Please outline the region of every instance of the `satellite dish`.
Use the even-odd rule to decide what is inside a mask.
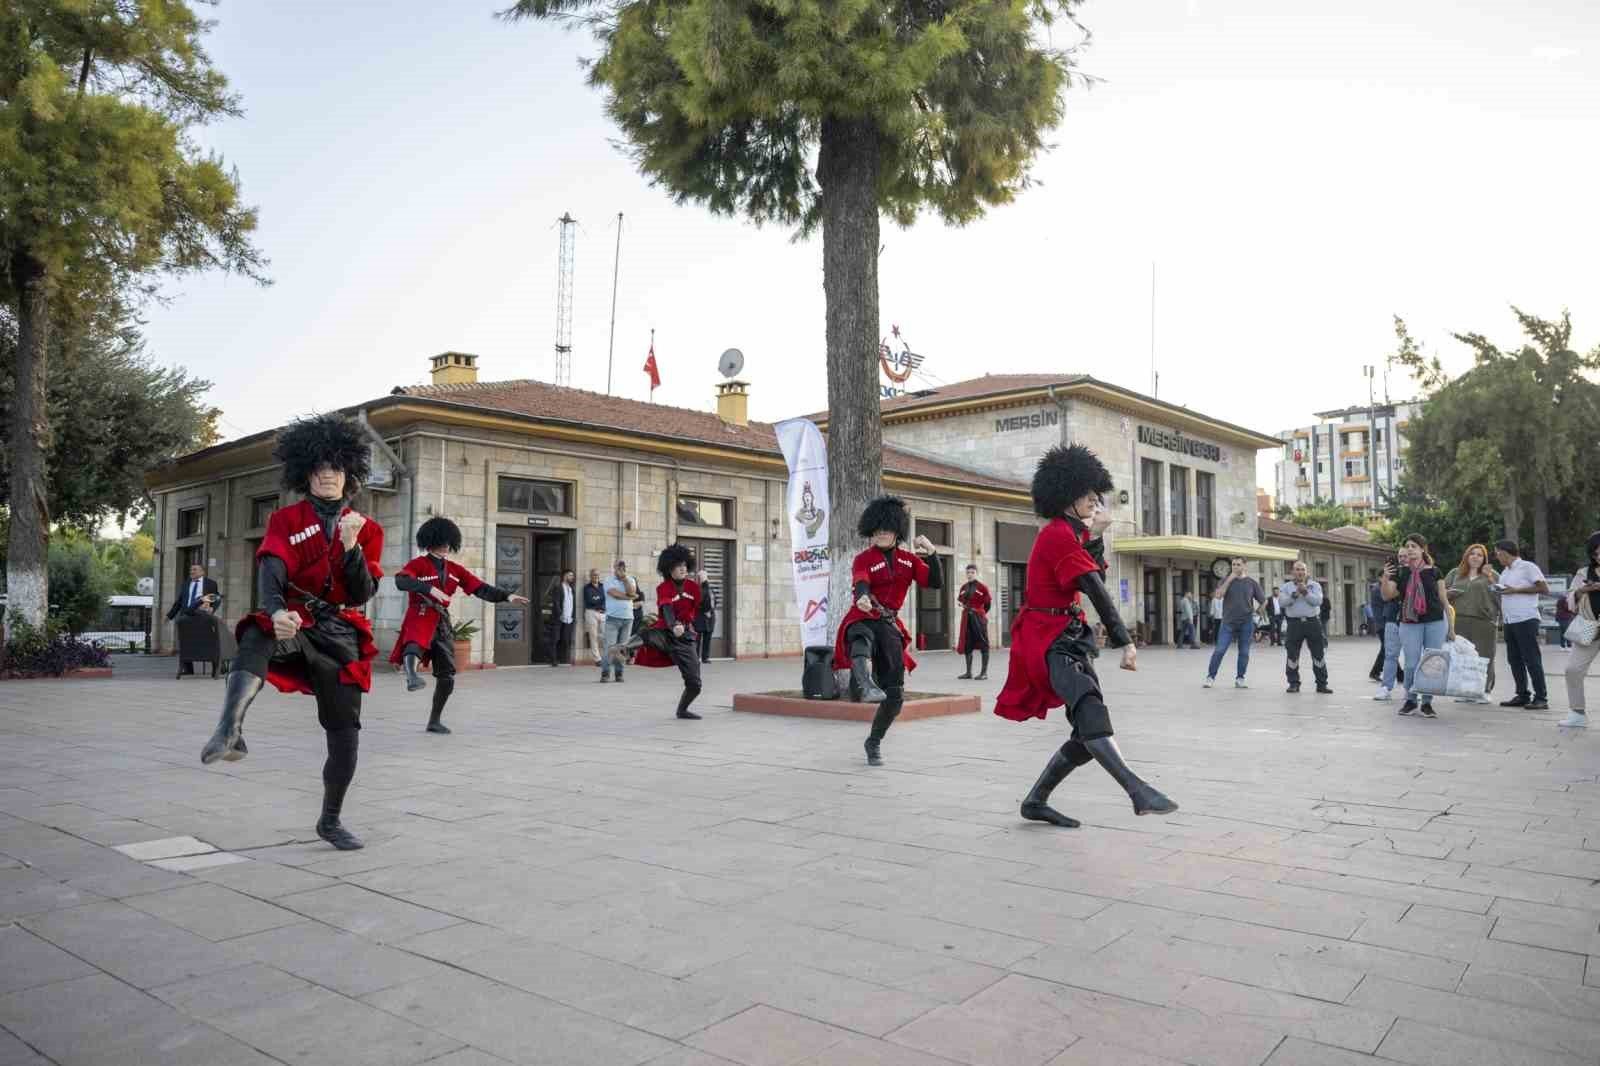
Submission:
[[[742,370],[744,366],[744,355],[738,348],[730,348],[723,353],[719,359],[718,369],[722,376],[727,379],[735,378]]]

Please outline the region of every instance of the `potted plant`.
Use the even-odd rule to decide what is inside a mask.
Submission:
[[[455,659],[458,667],[465,667],[471,662],[471,639],[479,630],[478,624],[470,620],[453,625]]]

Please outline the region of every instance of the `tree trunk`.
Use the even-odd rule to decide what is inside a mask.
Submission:
[[[1504,497],[1502,505],[1504,521],[1504,538],[1520,543],[1521,509],[1517,500],[1511,492],[1507,491]]]
[[[881,155],[879,135],[872,121],[828,117],[822,122],[818,174],[821,191],[829,412],[827,429],[828,465],[831,496],[829,630],[832,637],[850,602],[850,562],[862,546],[855,527],[866,503],[881,492],[882,446],[878,380],[879,308],[878,272],[879,228],[877,189]]]
[[[19,333],[16,355],[14,400],[11,414],[9,499],[11,504],[7,565],[7,634],[13,612],[37,626],[45,622],[48,606],[47,538],[50,525],[46,459],[49,443],[46,391],[50,320],[50,280],[42,265],[26,254],[17,254],[10,264],[20,292],[18,311]]]
[[[1549,498],[1544,492],[1540,491],[1535,494],[1533,508],[1534,560],[1542,572],[1548,574],[1550,565]]]

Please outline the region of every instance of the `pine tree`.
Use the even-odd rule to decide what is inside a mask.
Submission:
[[[248,240],[257,216],[240,204],[237,177],[193,145],[186,131],[215,117],[238,114],[238,104],[200,46],[208,25],[186,0],[8,0],[0,9],[0,299],[14,314],[18,330],[10,424],[10,524],[6,579],[10,610],[39,625],[49,602],[46,552],[51,520],[48,467],[52,431],[46,399],[52,329],[80,330],[122,302],[153,293],[161,274],[219,268],[259,277],[264,262]]]
[[[829,408],[828,437],[833,573],[830,616],[835,627],[848,601],[848,561],[857,549],[854,526],[865,502],[881,490],[881,433],[876,362],[880,335],[878,261],[880,213],[905,226],[926,210],[958,226],[976,220],[990,206],[1007,203],[1029,184],[1028,169],[1062,114],[1061,94],[1073,76],[1073,53],[1040,44],[1047,28],[1062,20],[1075,29],[1078,0],[829,0],[821,4],[752,0],[521,0],[502,14],[510,20],[547,19],[592,26],[602,51],[589,67],[590,84],[601,90],[641,172],[680,203],[697,202],[715,212],[822,234]]]

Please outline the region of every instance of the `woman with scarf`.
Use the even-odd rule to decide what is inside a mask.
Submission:
[[[272,457],[283,466],[283,487],[304,494],[303,500],[272,512],[256,555],[259,604],[236,625],[238,649],[227,678],[224,704],[216,730],[202,751],[202,762],[239,761],[248,754],[241,727],[248,707],[267,681],[281,692],[313,694],[327,744],[321,816],[315,826],[316,834],[339,850],[355,850],[364,845],[340,823],[342,804],[356,768],[362,694],[370,689],[371,663],[377,652],[369,622],[358,608],[373,596],[382,573],[383,527],[347,505],[369,473],[369,446],[361,426],[339,414],[325,414],[292,422],[278,437]]]
[[[1446,612],[1448,596],[1444,581],[1428,552],[1426,539],[1414,534],[1407,537],[1402,545],[1407,564],[1397,570],[1393,565],[1385,565],[1383,580],[1383,595],[1386,600],[1398,600],[1400,604],[1399,630],[1407,675],[1415,682],[1422,651],[1441,648],[1455,635]],[[1436,718],[1430,694],[1414,694],[1408,687],[1407,698],[1397,712],[1404,717],[1417,713],[1428,719]]]
[[[990,645],[987,629],[987,617],[992,604],[992,597],[988,589],[978,578],[978,567],[970,563],[965,570],[966,582],[959,591],[957,599],[962,609],[962,618],[956,651],[965,656],[965,672],[957,679],[973,679],[972,661],[974,650],[981,652],[981,668],[976,680],[986,680],[990,654]]]
[[[1589,669],[1600,649],[1600,638],[1586,645],[1573,644],[1564,670],[1569,700],[1569,715],[1558,724],[1565,728],[1586,728],[1588,724],[1586,711],[1585,682]],[[1600,619],[1600,531],[1589,536],[1586,546],[1587,566],[1575,574],[1566,599],[1575,616],[1581,612],[1583,597],[1587,596],[1591,614]]]
[[[1493,692],[1495,681],[1494,663],[1499,619],[1499,603],[1492,586],[1499,580],[1498,575],[1488,560],[1488,549],[1483,544],[1472,544],[1467,549],[1457,570],[1451,573],[1445,584],[1450,605],[1454,610],[1456,632],[1473,643],[1478,655],[1488,661],[1485,696],[1465,702],[1489,703],[1487,693]]]
[[[1024,600],[1014,620],[1007,680],[994,708],[997,715],[1018,722],[1047,717],[1050,710],[1063,705],[1072,734],[1050,760],[1021,805],[1020,817],[1073,829],[1081,824],[1048,805],[1049,794],[1073,769],[1094,761],[1128,793],[1135,815],[1164,815],[1177,811],[1179,806],[1128,768],[1114,739],[1109,712],[1093,661],[1099,652],[1081,602],[1086,596],[1105,626],[1108,646],[1122,649],[1121,669],[1136,670],[1134,643],[1104,583],[1103,531],[1111,521],[1102,497],[1114,488],[1109,472],[1089,449],[1075,445],[1050,449],[1040,461],[1030,488],[1036,513],[1047,521],[1037,536],[1028,559]]]

